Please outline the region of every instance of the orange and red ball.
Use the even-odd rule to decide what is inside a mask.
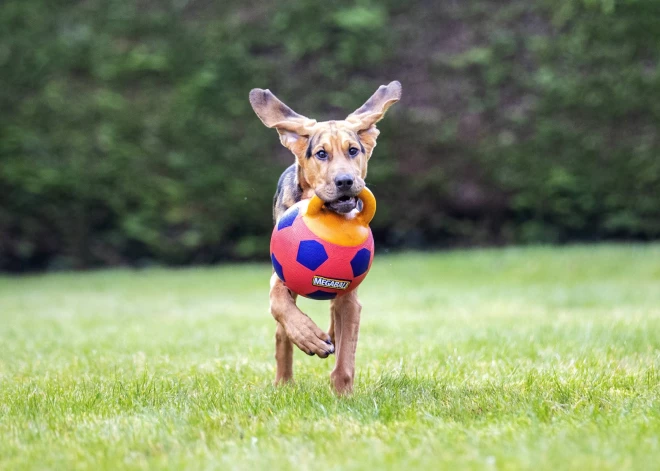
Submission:
[[[273,231],[270,247],[272,265],[276,274],[289,290],[304,297],[320,300],[329,300],[354,290],[365,279],[373,261],[374,251],[373,237],[367,221],[361,221],[364,227],[355,227],[360,224],[359,217],[354,222],[343,215],[331,214],[320,214],[318,219],[307,213],[307,206],[305,202],[301,202],[288,209],[278,221]],[[375,199],[373,203],[375,213]]]

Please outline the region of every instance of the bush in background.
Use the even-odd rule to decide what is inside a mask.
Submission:
[[[379,199],[379,212],[372,226],[380,246],[435,247],[455,245],[614,239],[650,239],[660,237],[660,66],[660,3],[630,0],[425,2],[363,1],[242,2],[90,0],[5,0],[0,11],[0,269],[83,268],[103,265],[207,263],[230,259],[266,258],[271,224],[271,199],[279,173],[293,160],[271,130],[265,129],[250,108],[246,97],[252,87],[269,88],[299,113],[319,119],[341,119],[361,104],[381,84],[397,78],[404,84],[404,98],[380,125],[383,131],[370,166],[368,182]]]

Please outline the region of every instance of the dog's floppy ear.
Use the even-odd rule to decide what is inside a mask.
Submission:
[[[249,100],[253,109],[257,115],[266,126],[270,128],[276,128],[280,136],[281,143],[294,152],[294,154],[299,155],[305,147],[307,139],[316,121],[307,118],[295,112],[281,101],[269,90],[256,89],[252,89],[249,95]]]
[[[353,129],[358,133],[364,145],[368,150],[367,154],[370,156],[372,151],[375,146],[379,132],[375,125],[379,121],[383,118],[388,108],[401,99],[402,89],[400,82],[396,81],[392,81],[387,86],[381,85],[375,93],[359,108],[347,117],[346,121],[352,124]]]

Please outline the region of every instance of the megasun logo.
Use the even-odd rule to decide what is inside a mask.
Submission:
[[[315,286],[319,287],[336,289],[341,290],[346,290],[352,281],[325,278],[320,276],[314,276],[312,283]]]

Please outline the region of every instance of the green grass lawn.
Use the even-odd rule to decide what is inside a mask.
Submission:
[[[354,396],[339,399],[330,390],[328,377],[334,362],[295,352],[296,385],[274,388],[274,322],[267,309],[269,266],[253,265],[177,270],[115,271],[0,278],[0,469],[300,469],[304,470],[367,469],[564,469],[593,470],[658,469],[660,465],[660,245],[640,245],[462,251],[434,254],[380,255],[360,290],[364,307]],[[328,327],[327,303],[304,300],[301,306],[323,327]]]

